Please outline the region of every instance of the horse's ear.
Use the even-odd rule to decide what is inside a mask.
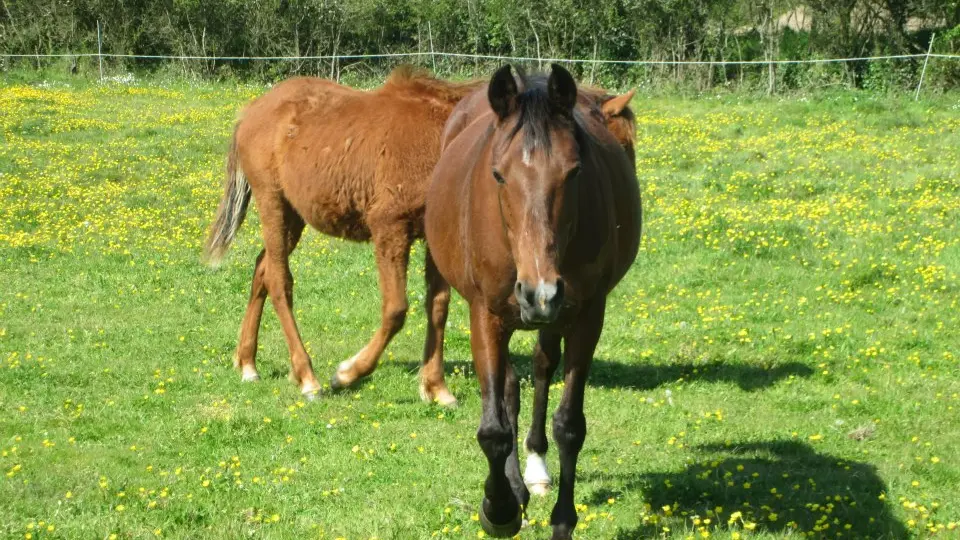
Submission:
[[[577,95],[577,89],[575,80],[567,70],[558,64],[551,64],[551,72],[548,79],[548,92],[549,98],[552,104],[561,110],[568,112],[572,111],[576,103]]]
[[[496,72],[493,76],[488,87],[488,99],[492,109],[502,121],[515,111],[517,107],[518,91],[517,83],[511,70],[511,66],[507,64]]]
[[[603,103],[602,108],[602,112],[607,119],[620,115],[629,104],[635,94],[635,89],[632,89],[624,94],[612,98]]]

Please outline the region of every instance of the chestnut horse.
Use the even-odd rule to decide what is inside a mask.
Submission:
[[[553,539],[570,538],[577,522],[574,497],[576,462],[586,434],[583,400],[587,376],[604,321],[606,297],[633,264],[639,248],[641,223],[640,194],[631,154],[604,124],[603,110],[588,99],[578,99],[577,83],[565,69],[554,64],[548,77],[514,77],[509,65],[497,71],[488,85],[459,104],[445,130],[442,153],[427,191],[425,225],[430,255],[440,273],[470,304],[472,354],[482,393],[482,417],[476,437],[490,465],[479,515],[484,530],[493,537],[510,537],[518,531],[530,493],[520,474],[517,443],[518,381],[508,355],[509,340],[515,330],[539,330],[539,339],[534,354],[534,419],[525,443],[527,450],[541,459],[548,446],[544,431],[549,382],[560,360],[562,339],[565,390],[552,422],[560,457],[559,497],[552,511]]]
[[[445,121],[462,97],[477,87],[477,83],[456,84],[427,77],[405,66],[394,71],[382,87],[366,93],[317,78],[296,78],[285,81],[248,105],[235,128],[228,159],[224,193],[205,247],[206,258],[214,264],[222,258],[243,221],[251,195],[255,198],[261,218],[264,247],[256,260],[250,297],[241,327],[235,362],[245,382],[259,379],[255,364],[259,327],[266,296],[270,297],[281,323],[291,357],[291,378],[311,399],[321,388],[301,339],[293,314],[293,279],[287,262],[307,223],[326,234],[352,240],[374,242],[382,300],[381,323],[372,338],[356,355],[340,364],[330,383],[333,388],[344,387],[373,372],[385,347],[402,327],[407,313],[406,278],[410,248],[416,238],[422,238],[425,190],[430,173],[439,156],[440,138]],[[420,375],[420,397],[447,405],[457,403],[445,384],[442,357],[443,334],[449,300],[449,287],[440,279],[428,257],[426,307],[429,323]]]

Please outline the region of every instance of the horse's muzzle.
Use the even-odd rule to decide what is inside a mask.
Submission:
[[[536,286],[520,281],[516,281],[515,294],[520,309],[522,323],[540,326],[552,323],[557,319],[563,302],[564,294],[563,281],[559,279],[551,284],[541,280]]]

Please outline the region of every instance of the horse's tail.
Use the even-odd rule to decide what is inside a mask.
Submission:
[[[251,190],[240,164],[237,140],[237,129],[235,128],[227,161],[223,195],[216,213],[215,219],[210,229],[204,248],[204,261],[211,266],[218,265],[227,251],[237,232],[244,220],[251,196]]]

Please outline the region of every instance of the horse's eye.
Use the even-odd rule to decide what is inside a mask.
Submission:
[[[495,170],[493,170],[493,175],[496,180],[498,184],[505,184],[505,180],[499,172]]]
[[[566,180],[568,181],[573,179],[577,177],[581,170],[580,165],[576,166],[567,173]]]

